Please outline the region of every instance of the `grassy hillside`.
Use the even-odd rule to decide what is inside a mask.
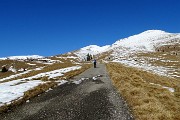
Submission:
[[[176,120],[180,119],[180,81],[176,79],[168,78],[160,76],[144,71],[135,68],[123,66],[123,65],[116,63],[110,63],[106,65],[110,76],[113,81],[114,85],[116,86],[120,93],[126,100],[130,106],[133,112],[136,119],[139,120],[170,120]],[[169,91],[171,90],[174,91],[174,92]]]

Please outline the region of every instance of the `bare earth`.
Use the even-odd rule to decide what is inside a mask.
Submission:
[[[41,94],[39,97],[32,98],[29,102],[21,105],[4,114],[0,114],[0,120],[132,120],[134,119],[130,113],[128,109],[127,105],[118,93],[116,89],[114,88],[108,75],[104,64],[98,64],[96,68],[90,68],[80,75],[77,76],[72,80],[70,82],[55,88],[49,92]],[[71,82],[75,80],[79,80],[82,78],[90,78],[85,80],[80,84],[75,84]],[[92,78],[99,75],[98,80],[93,80]]]

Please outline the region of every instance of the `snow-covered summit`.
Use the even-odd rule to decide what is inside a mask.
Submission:
[[[152,34],[156,34],[167,33],[167,32],[160,30],[148,30],[141,33],[142,34],[147,34],[151,33]]]
[[[114,49],[114,47],[119,47],[119,46],[128,48],[134,50],[148,51],[152,51],[156,48],[154,47],[160,43],[164,42],[169,41],[169,38],[175,37],[177,34],[168,33],[160,30],[150,30],[143,32],[139,34],[131,36],[127,38],[121,39],[117,41],[112,45]]]

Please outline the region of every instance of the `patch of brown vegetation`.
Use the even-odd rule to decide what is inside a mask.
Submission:
[[[51,88],[57,85],[57,83],[53,82],[48,82],[44,84],[42,84],[32,89],[27,91],[24,93],[24,97],[22,98],[25,98],[27,100],[36,96],[44,92],[50,88]]]
[[[61,77],[58,79],[62,79],[66,78],[67,80],[73,78],[75,76],[79,75],[80,74],[91,67],[93,65],[87,64],[83,64],[81,69],[72,71],[66,73]]]
[[[6,71],[8,72],[2,72],[4,73],[0,72],[0,79],[7,77],[11,75],[12,75],[16,74],[10,71]]]
[[[106,65],[110,76],[113,81],[114,85],[116,86],[120,93],[126,100],[130,106],[136,119],[139,120],[146,120],[150,119],[157,120],[162,120],[166,119],[171,120],[178,120],[180,117],[180,96],[180,82],[176,79],[172,79],[164,77],[159,76],[148,72],[133,68],[129,67],[126,67],[120,64],[116,63],[110,63]],[[170,87],[175,89],[174,93],[170,92],[167,88],[163,88],[163,86]],[[150,83],[154,83],[155,84],[150,84]]]
[[[156,48],[156,51],[161,52],[168,52],[172,54],[177,55],[174,53],[179,53],[180,51],[180,44],[176,44],[172,45],[166,45]]]
[[[25,61],[11,60],[1,60],[0,63],[0,68],[1,70],[1,66],[6,65],[7,69],[11,66],[12,66],[16,69],[19,70],[19,69],[23,68],[28,69],[34,69],[35,68],[45,66],[39,63],[30,62],[29,60],[29,62]],[[16,74],[10,71],[2,73],[0,71],[0,79],[7,77],[11,75],[12,75]],[[33,65],[33,66],[26,63],[35,64],[37,65]],[[18,71],[16,72],[19,73]]]
[[[160,66],[165,67],[170,69],[166,72],[169,72],[167,73],[173,76],[174,74],[174,78],[175,78],[180,80],[180,78],[176,76],[180,76],[180,70],[179,72],[180,64],[180,55],[177,55],[171,54],[167,52],[152,52],[150,53],[140,53],[136,55],[135,56],[137,61],[135,62],[141,62],[141,59],[147,61],[147,63],[152,65],[153,66]]]
[[[29,77],[34,76],[40,73],[43,73],[51,71],[58,69],[69,67],[73,66],[75,65],[69,62],[65,62],[67,63],[55,63],[51,65],[46,66],[41,70],[32,71],[26,74],[24,74],[20,76],[10,79],[0,82],[0,83],[5,82],[12,81],[13,80],[25,78]]]
[[[111,57],[112,51],[107,51],[109,52],[105,52],[97,55],[94,57],[99,59],[96,60],[100,61],[103,60],[107,60],[111,59]]]
[[[73,53],[74,52],[70,52],[65,54],[59,55],[57,55],[50,58],[53,60],[58,60],[64,63],[68,62],[72,62],[70,63],[74,62],[79,63],[80,62],[78,56]],[[75,58],[70,58],[70,57],[74,57]]]

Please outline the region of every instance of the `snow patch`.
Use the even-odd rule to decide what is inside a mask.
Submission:
[[[7,70],[9,71],[13,71],[12,72],[16,73],[17,71],[13,66],[9,66],[11,67]]]
[[[82,78],[78,80],[74,80],[71,82],[78,85],[79,84],[80,84],[85,80],[89,80],[89,78]]]
[[[36,64],[29,63],[25,63],[32,66],[35,66]]]
[[[69,81],[64,80],[55,81],[58,83],[58,86],[62,85],[68,82]]]
[[[16,80],[12,81],[3,83],[0,84],[0,90],[1,88],[0,95],[1,93],[0,102],[2,104],[8,104],[6,103],[10,104],[11,102],[12,101],[18,99],[24,95],[24,91],[25,92],[39,85],[40,84],[44,83],[43,82],[39,80],[25,81],[27,82],[22,83],[22,80]],[[22,84],[19,84],[20,83]]]
[[[96,76],[91,79],[96,80],[98,79],[98,78]]]
[[[172,88],[160,85],[161,84],[150,83],[150,84],[159,86],[163,88],[167,89],[171,92],[173,92],[171,93],[175,92],[174,88]]]
[[[48,92],[54,89],[50,88],[45,92]]]
[[[25,56],[12,56],[4,58],[0,58],[2,59],[6,60],[4,59],[17,60],[23,60],[30,59],[34,59],[45,58],[43,56],[35,55],[29,55]]]

